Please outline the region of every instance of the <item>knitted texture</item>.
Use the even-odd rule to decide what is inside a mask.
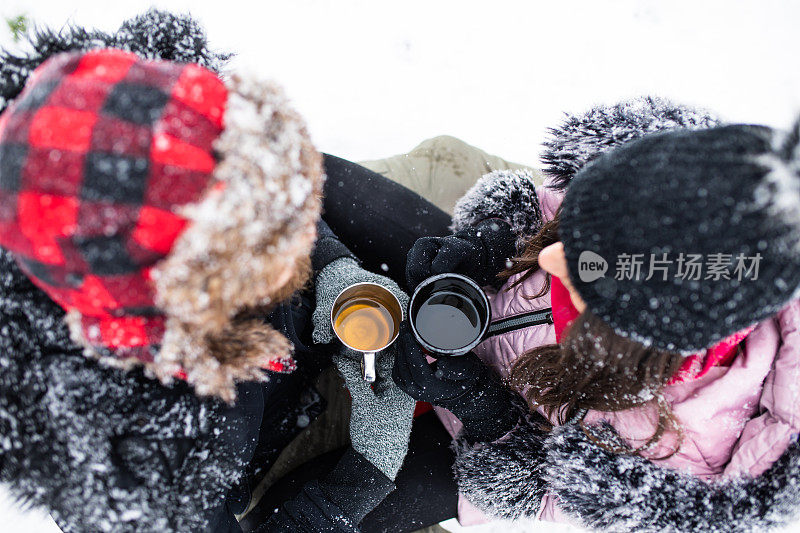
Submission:
[[[314,330],[313,335],[313,341],[320,344],[331,343],[335,338],[331,323],[331,311],[337,297],[345,288],[358,283],[376,283],[386,288],[398,298],[405,317],[409,298],[394,281],[388,278],[363,269],[356,260],[349,257],[343,257],[330,263],[317,275],[316,288],[317,306],[313,315]]]
[[[800,235],[800,180],[795,172],[798,136],[781,134],[764,127],[733,125],[698,131],[682,130],[647,136],[606,153],[577,173],[563,201],[559,230],[565,249],[571,280],[590,310],[621,335],[661,349],[687,353],[707,348],[722,339],[775,313],[795,295],[800,281],[798,242]],[[604,277],[583,279],[580,262],[587,251],[598,255],[608,263],[608,271]],[[699,274],[686,265],[693,255],[702,264]],[[653,261],[668,261],[656,264],[668,270],[650,270]],[[642,262],[641,273],[632,265]]]
[[[407,450],[414,404],[414,400],[396,386],[391,377],[395,349],[394,345],[377,354],[376,369],[379,378],[371,389],[370,384],[362,379],[360,366],[362,357],[360,353],[345,349],[334,358],[352,398],[350,430],[353,447],[393,481],[401,465]],[[393,280],[362,269],[356,260],[349,257],[342,257],[329,264],[317,275],[316,286],[317,306],[313,315],[314,329],[313,338],[316,343],[331,343],[335,338],[330,319],[331,309],[340,292],[351,285],[364,282],[377,283],[387,288],[397,297],[404,312],[408,304],[408,297]]]
[[[395,479],[407,452],[415,404],[415,400],[399,389],[392,379],[392,369],[395,357],[394,348],[390,347],[377,355],[376,368],[378,379],[373,385],[362,378],[360,365],[361,354],[345,348],[334,357],[334,361],[350,393],[352,400],[350,431],[352,446],[391,480]]]
[[[445,273],[457,273],[470,277],[481,286],[502,283],[497,277],[498,273],[506,269],[508,260],[516,254],[516,237],[509,224],[500,219],[487,219],[474,226],[461,229],[453,235],[442,237],[422,237],[416,241],[407,256],[406,276],[409,287],[415,287],[430,276]]]

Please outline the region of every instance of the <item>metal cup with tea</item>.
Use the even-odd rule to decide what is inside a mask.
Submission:
[[[331,311],[331,322],[333,330],[341,342],[348,348],[363,353],[362,372],[364,380],[374,382],[376,378],[375,365],[375,354],[392,344],[398,335],[403,313],[401,305],[396,296],[383,286],[373,283],[358,283],[343,290],[337,297]]]

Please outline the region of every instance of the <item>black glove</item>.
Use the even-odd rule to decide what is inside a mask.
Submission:
[[[463,274],[470,277],[483,286],[496,282],[496,275],[507,267],[507,260],[516,254],[516,237],[513,233],[509,224],[499,219],[490,219],[446,237],[424,237],[417,240],[407,256],[407,280],[410,287],[415,287],[429,276],[449,272]]]
[[[482,363],[473,352],[460,356],[444,357],[429,365],[426,356],[416,341],[407,324],[402,323],[393,372],[393,378],[398,387],[411,397],[449,410],[463,422],[467,438],[475,442],[493,441],[509,432],[518,421],[519,413],[513,404],[514,393],[504,386],[495,372]]]

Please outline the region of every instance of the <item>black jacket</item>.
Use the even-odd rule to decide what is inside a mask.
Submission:
[[[259,533],[275,532],[286,533],[359,533],[358,525],[365,516],[379,505],[395,488],[394,483],[379,470],[351,447],[346,452],[334,468],[325,478],[307,483],[298,495],[286,503],[266,523],[256,530]]]
[[[250,383],[239,386],[239,399],[233,407],[215,399],[199,399],[187,384],[180,382],[168,387],[146,377],[140,370],[126,371],[104,367],[85,357],[70,337],[63,321],[64,311],[28,280],[7,251],[0,249],[0,478],[21,501],[46,508],[64,531],[199,531],[223,528],[224,501],[233,484],[241,477],[257,450],[262,417],[274,416],[269,385]],[[322,222],[319,248],[313,262],[316,268],[349,253]],[[271,317],[287,316],[284,306]],[[328,513],[339,517],[341,509]],[[324,513],[314,520],[325,520]]]
[[[229,438],[247,431],[261,389],[256,385],[243,385],[239,391],[247,400],[231,408],[219,401],[197,398],[184,382],[168,388],[136,371],[124,371],[100,366],[97,362],[86,358],[71,340],[63,320],[63,311],[27,279],[8,252],[0,249],[0,436],[0,479],[9,484],[12,493],[26,502],[45,507],[64,531],[199,531],[247,463],[247,452]]]

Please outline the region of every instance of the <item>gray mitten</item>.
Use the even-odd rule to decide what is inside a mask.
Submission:
[[[377,380],[373,385],[363,380],[360,366],[361,354],[345,348],[333,358],[336,365],[344,379],[352,398],[350,429],[352,447],[385,474],[389,479],[394,480],[402,464],[407,452],[412,423],[415,400],[398,388],[392,380],[392,371],[395,354],[393,346],[378,354],[377,364]]]
[[[330,263],[318,274],[316,284],[316,307],[312,319],[314,324],[313,339],[315,343],[324,344],[332,342],[335,338],[330,319],[331,310],[336,299],[341,291],[353,284],[367,282],[376,283],[386,288],[397,297],[404,312],[408,304],[408,297],[393,280],[366,270],[361,267],[356,260],[349,257],[342,257]]]

